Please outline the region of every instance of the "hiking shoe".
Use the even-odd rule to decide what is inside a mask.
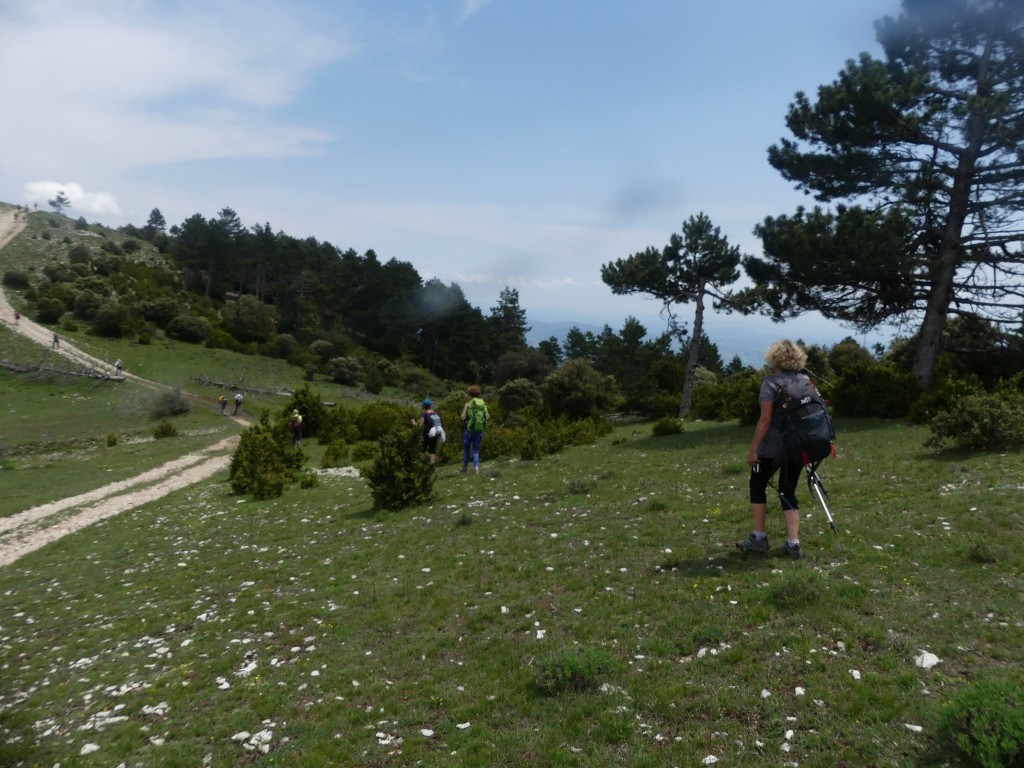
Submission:
[[[799,544],[792,545],[787,541],[782,546],[779,551],[779,556],[788,557],[791,559],[798,560],[802,558],[802,551]]]
[[[752,532],[747,539],[736,542],[737,549],[744,554],[752,552],[764,553],[770,549],[769,542],[767,537],[761,538],[756,537]]]

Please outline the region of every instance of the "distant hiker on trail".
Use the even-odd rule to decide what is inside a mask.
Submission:
[[[293,446],[297,448],[301,446],[303,419],[298,409],[294,410],[290,421],[289,426],[293,439]]]
[[[239,392],[234,395],[234,410],[233,415],[240,415],[243,401],[243,395]]]
[[[428,454],[431,464],[436,463],[437,455],[437,447],[439,443],[444,441],[444,433],[440,417],[433,408],[432,400],[426,399],[422,403],[422,411],[420,419],[410,419],[412,425],[422,424],[423,432],[423,451]]]
[[[20,318],[21,316],[19,311],[15,309],[14,314],[14,322],[17,327],[20,323]]]
[[[52,338],[51,349],[59,349],[59,335],[56,333],[54,333]]]
[[[775,471],[779,468],[778,492],[785,520],[787,539],[778,554],[799,560],[802,556],[799,539],[800,514],[796,493],[797,484],[803,464],[788,458],[785,452],[775,405],[780,392],[790,383],[809,384],[809,377],[799,372],[806,366],[807,354],[791,340],[782,340],[771,344],[765,353],[765,360],[772,372],[762,380],[759,392],[760,416],[754,431],[746,462],[750,466],[749,495],[754,528],[747,539],[735,543],[742,553],[769,551],[769,544],[766,528],[767,504],[767,488]]]
[[[222,393],[218,398],[218,402],[221,416],[226,415],[227,399]]]
[[[114,366],[119,375],[123,370],[123,361],[119,358],[114,361]]]
[[[463,440],[463,460],[461,472],[466,474],[471,458],[475,472],[479,474],[480,464],[480,450],[489,413],[485,402],[481,397],[481,388],[476,385],[472,385],[466,390],[470,400],[462,407],[461,416],[464,425]]]

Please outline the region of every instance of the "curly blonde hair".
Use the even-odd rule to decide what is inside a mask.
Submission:
[[[806,366],[807,354],[795,343],[787,338],[775,342],[769,346],[765,353],[764,360],[773,370],[782,371],[800,371]]]

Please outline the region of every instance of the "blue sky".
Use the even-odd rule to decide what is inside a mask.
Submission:
[[[847,60],[865,50],[879,56],[872,21],[899,12],[899,0],[704,0],[388,0],[237,0],[6,0],[0,6],[0,62],[6,118],[0,125],[0,200],[41,206],[62,188],[74,203],[69,214],[112,225],[143,224],[154,206],[174,225],[196,212],[211,218],[228,205],[249,225],[268,223],[276,230],[411,262],[423,277],[458,283],[472,303],[487,312],[505,285],[516,289],[530,321],[573,321],[618,327],[629,314],[660,332],[656,301],[615,295],[600,281],[600,265],[665,242],[689,216],[704,211],[743,252],[760,253],[752,228],[763,219],[812,203],[767,165],[766,148],[786,134],[783,117],[794,95],[832,81]],[[729,357],[785,334],[830,344],[850,331],[815,317],[775,326],[765,319],[709,316],[706,330]],[[870,344],[891,332],[857,337]]]

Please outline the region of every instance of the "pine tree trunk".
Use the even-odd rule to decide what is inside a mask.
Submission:
[[[684,418],[688,413],[691,407],[695,373],[697,367],[702,337],[703,316],[704,312],[703,298],[705,294],[705,285],[701,282],[695,300],[695,313],[692,333],[684,378],[683,390],[679,410],[679,418]]]

